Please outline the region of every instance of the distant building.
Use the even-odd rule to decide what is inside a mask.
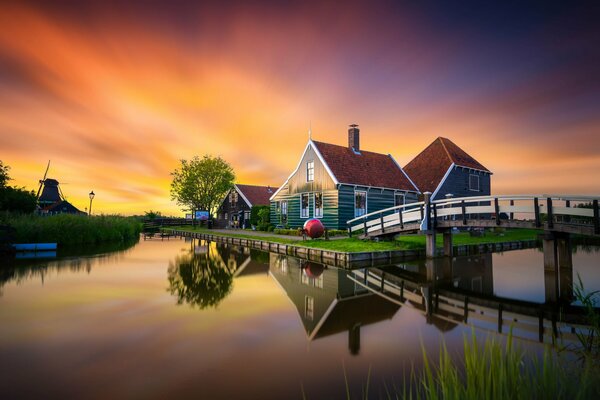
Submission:
[[[223,200],[217,212],[217,217],[215,221],[216,227],[223,228],[250,228],[250,214],[253,206],[269,206],[269,199],[276,190],[268,186],[263,186],[236,184],[228,193]]]
[[[287,225],[292,228],[301,227],[308,218],[319,218],[328,229],[345,229],[347,221],[361,215],[397,205],[417,201],[418,189],[408,176],[390,154],[380,154],[360,149],[360,133],[357,125],[350,125],[348,132],[348,147],[316,141],[309,139],[297,167],[279,189],[271,196],[271,223],[275,225]]]
[[[484,166],[447,138],[439,137],[403,168],[421,192],[432,192],[432,200],[443,199],[450,196],[455,197],[487,196],[491,194],[491,172]]]

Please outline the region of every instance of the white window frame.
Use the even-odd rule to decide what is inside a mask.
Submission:
[[[313,194],[313,214],[314,218],[322,218],[323,216],[324,207],[323,194],[322,192],[316,192],[314,193]],[[321,203],[320,212],[321,213],[317,214],[316,200],[316,195],[319,194],[321,195]]]
[[[288,210],[288,202],[287,200],[283,200],[279,203],[281,204],[280,213],[281,218],[281,222],[286,222],[287,224]]]
[[[353,204],[354,210],[354,214],[355,218],[359,217],[363,215],[367,214],[368,206],[368,191],[366,190],[355,190],[354,193],[353,200],[354,206]],[[364,213],[360,214],[357,213],[356,202],[356,197],[357,193],[364,193],[365,197],[365,206]]]
[[[300,196],[300,218],[305,219],[309,218],[310,214],[310,197],[309,193],[301,193]],[[303,203],[302,205],[303,200],[303,196],[307,196],[307,208],[305,209],[303,207]],[[305,216],[304,214],[304,210],[307,210],[306,211]]]
[[[306,295],[305,296],[305,318],[312,321],[314,318],[314,297]]]
[[[480,176],[476,174],[469,174],[469,190],[471,191],[475,191],[479,192],[480,190]],[[472,182],[472,178],[476,178],[477,186],[477,187],[475,190],[473,187]]]
[[[311,161],[307,161],[306,168],[306,181],[309,182],[313,182],[314,180],[314,160],[309,160]]]

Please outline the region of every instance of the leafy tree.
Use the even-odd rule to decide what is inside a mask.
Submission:
[[[163,217],[162,213],[158,211],[149,210],[144,213],[144,218],[150,220],[151,220]]]
[[[263,210],[267,209],[267,212],[270,212],[270,208],[269,206],[259,205],[255,205],[251,207],[250,223],[255,226],[256,226],[261,222],[262,222],[260,218],[259,217],[259,213]]]
[[[35,210],[37,203],[36,194],[32,191],[27,191],[25,188],[13,187],[7,185],[8,181],[11,180],[8,172],[10,167],[6,165],[0,160],[0,210],[14,211],[22,213],[31,213]]]
[[[8,172],[10,168],[10,167],[3,164],[2,160],[0,160],[0,189],[1,189],[5,188],[8,182],[11,178],[9,176]]]
[[[216,212],[223,198],[233,186],[235,175],[231,166],[224,160],[220,157],[214,157],[207,155],[201,158],[196,156],[190,160],[180,159],[180,167],[172,172],[171,194],[172,200],[176,200],[177,204],[193,211],[198,210],[207,210],[211,215]]]

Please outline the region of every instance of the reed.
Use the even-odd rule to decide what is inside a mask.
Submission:
[[[120,242],[138,239],[142,226],[138,219],[131,217],[125,217],[113,215],[103,215],[95,216],[62,214],[49,216],[29,215],[2,213],[0,217],[0,225],[9,225],[15,229],[14,238],[14,243],[37,243],[50,242],[65,245],[96,244],[110,242]]]

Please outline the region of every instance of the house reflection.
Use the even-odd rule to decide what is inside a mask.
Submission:
[[[279,254],[271,253],[269,269],[272,276],[296,307],[309,340],[313,340],[347,331],[348,335],[348,345],[350,353],[354,355],[358,354],[360,350],[360,330],[362,326],[372,324],[392,318],[400,307],[372,293],[349,279],[347,271],[328,267],[324,265]]]

